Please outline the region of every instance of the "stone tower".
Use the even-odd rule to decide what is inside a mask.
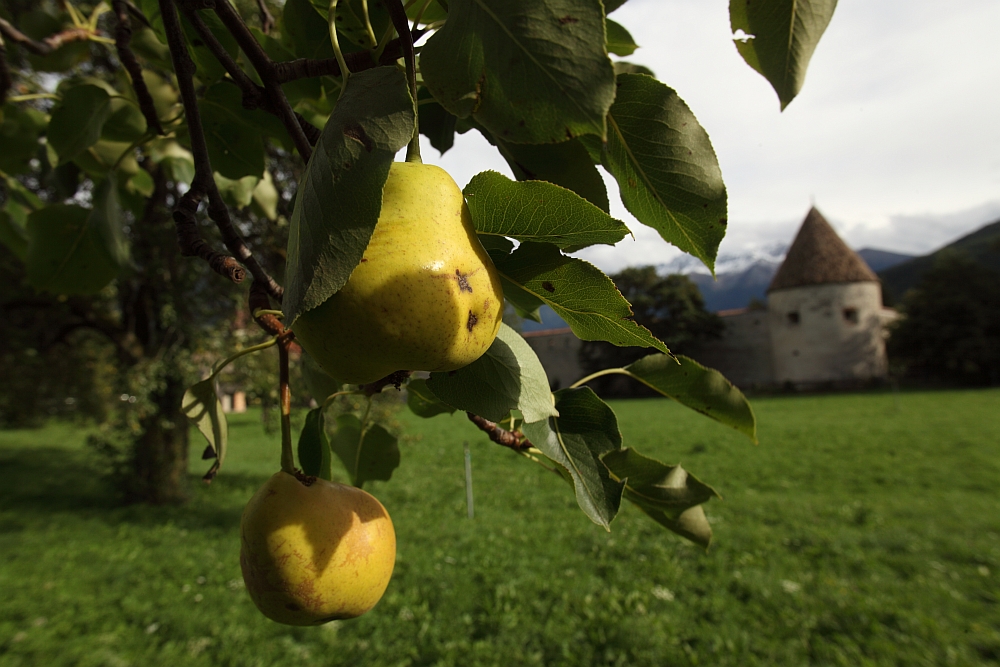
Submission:
[[[861,258],[845,244],[816,208],[811,208],[768,289],[768,326],[771,340],[774,380],[779,383],[803,384],[856,381],[886,376],[887,368],[883,331],[884,312],[878,278]]]

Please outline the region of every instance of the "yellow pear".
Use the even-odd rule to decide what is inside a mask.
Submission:
[[[251,498],[242,515],[240,563],[246,588],[258,609],[271,620],[290,625],[317,625],[333,620],[358,617],[371,609],[381,598],[389,582],[395,562],[395,535],[390,517],[379,501],[361,489],[316,478],[277,472]]]
[[[380,216],[363,258],[343,288],[318,307],[301,315],[292,325],[299,343],[330,375],[349,384],[371,383],[399,370],[446,371],[458,369],[479,358],[492,344],[501,323],[504,294],[494,265],[477,238],[461,190],[447,172],[437,166],[406,162],[392,163],[384,189]]]

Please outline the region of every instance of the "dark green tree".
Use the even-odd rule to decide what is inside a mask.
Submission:
[[[724,325],[718,316],[707,311],[700,290],[690,279],[683,275],[659,275],[654,266],[627,268],[611,276],[617,288],[631,304],[635,320],[667,344],[674,354],[686,354],[695,343],[720,338]],[[600,341],[588,341],[581,344],[580,355],[581,366],[587,374],[609,367],[623,367],[646,355],[642,348],[616,346]],[[612,387],[635,387],[616,378],[597,380],[599,389],[607,391]]]
[[[965,384],[994,384],[1000,381],[1000,274],[957,252],[943,254],[923,277],[917,287],[906,294],[900,305],[903,316],[892,326],[888,346],[889,360],[911,378]]]

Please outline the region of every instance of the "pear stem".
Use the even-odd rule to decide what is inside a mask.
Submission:
[[[417,106],[418,90],[417,92],[415,54],[412,34],[410,30],[409,21],[402,0],[390,0],[387,5],[392,23],[399,37],[404,60],[407,80],[414,107],[414,131],[410,142],[407,147],[406,162],[412,162],[421,163],[419,131],[419,116]]]
[[[293,334],[279,336],[279,386],[281,438],[281,470],[289,474],[295,474],[290,415],[291,409],[291,396],[289,384],[289,357],[288,352]]]
[[[328,12],[328,21],[332,47],[343,77],[341,85],[340,96],[344,94],[350,74],[346,61],[339,44],[339,40],[336,27],[336,11],[339,0],[330,0]]]

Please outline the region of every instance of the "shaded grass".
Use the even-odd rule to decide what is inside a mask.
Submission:
[[[971,665],[1000,663],[1000,391],[904,393],[896,406],[890,394],[765,398],[755,402],[762,444],[755,448],[745,438],[665,400],[614,401],[627,446],[684,466],[720,491],[726,501],[707,505],[717,540],[708,553],[687,545],[627,506],[608,533],[586,520],[560,478],[488,442],[461,416],[419,420],[406,413],[403,463],[391,482],[371,485],[393,516],[400,550],[396,570],[384,601],[363,618],[316,628],[290,628],[271,623],[257,613],[242,587],[238,562],[238,523],[243,504],[278,464],[277,438],[264,435],[254,415],[232,418],[232,455],[212,486],[196,486],[193,503],[181,508],[118,507],[93,473],[81,432],[57,423],[39,431],[0,431],[0,665],[314,665]],[[465,518],[462,440],[471,442],[477,518]]]

